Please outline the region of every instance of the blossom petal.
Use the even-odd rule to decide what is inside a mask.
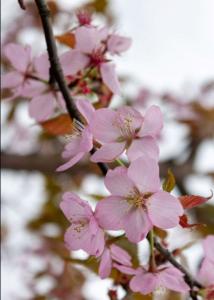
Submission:
[[[70,250],[77,250],[81,249],[92,255],[94,254],[92,250],[91,252],[91,247],[93,246],[92,241],[93,236],[90,234],[87,223],[84,227],[81,227],[82,226],[81,223],[73,223],[67,230],[64,237],[66,246]],[[80,228],[82,229],[80,231],[79,227]]]
[[[128,210],[130,209],[130,206],[122,197],[110,196],[98,202],[97,207],[96,205],[95,215],[98,222],[102,228],[110,230],[119,230],[123,229],[123,219],[126,215]]]
[[[137,243],[144,239],[152,227],[152,224],[146,212],[141,208],[133,208],[129,210],[124,219],[123,224],[126,235],[129,240],[134,243]]]
[[[116,112],[108,108],[103,108],[95,111],[94,117],[92,121],[91,122],[91,126],[90,126],[94,137],[98,140],[105,143],[106,142],[113,142],[117,140],[120,136],[120,132],[119,130],[114,124],[116,116]]]
[[[21,72],[25,72],[27,69],[30,63],[31,59],[31,48],[28,46],[24,46],[12,43],[8,44],[4,47],[4,53],[7,58],[10,62],[13,67],[17,70]]]
[[[213,273],[214,266],[214,262],[205,257],[205,258],[202,263],[200,269],[198,273],[198,279],[202,284],[206,286],[210,286],[214,284],[214,271]]]
[[[163,118],[162,113],[159,107],[155,105],[152,105],[147,111],[144,118],[144,122],[142,127],[138,134],[140,137],[147,136],[158,137],[163,126]]]
[[[159,283],[158,278],[159,277],[154,274],[145,272],[137,275],[132,278],[130,282],[130,286],[131,290],[135,292],[139,292],[145,295],[150,293],[154,291],[158,286]]]
[[[99,33],[97,29],[93,27],[89,27],[83,26],[78,28],[77,28],[75,32],[75,38],[76,42],[75,49],[88,54],[95,50],[98,45],[99,45],[100,41],[99,37],[100,37]]]
[[[147,203],[148,213],[151,220],[154,225],[160,228],[165,229],[172,228],[178,225],[179,223],[179,215],[180,217],[183,213],[183,209],[181,204],[179,200],[165,191],[160,191],[158,192],[153,194],[149,199]]]
[[[111,34],[107,42],[107,46],[108,50],[111,54],[120,54],[122,52],[127,51],[130,47],[132,43],[132,40],[129,38],[121,36],[115,34]]]
[[[133,141],[127,151],[127,155],[130,161],[132,161],[142,156],[142,154],[143,154],[152,158],[153,159],[158,160],[159,154],[159,148],[155,139],[151,137],[145,137],[140,139],[134,140]]]
[[[174,291],[183,293],[189,291],[189,287],[185,282],[182,273],[181,274],[177,274],[179,273],[173,270],[176,268],[170,267],[165,269],[158,274],[159,280],[161,285],[169,289]]]
[[[110,63],[102,63],[100,67],[101,76],[103,81],[105,84],[114,94],[119,95],[120,93],[120,86],[115,70],[115,65]]]
[[[118,167],[112,170],[109,170],[104,180],[105,185],[107,189],[111,192],[111,194],[119,196],[126,196],[134,189],[134,185],[127,175],[127,168],[123,167]]]
[[[91,157],[91,161],[96,162],[109,162],[113,161],[119,157],[123,152],[125,149],[126,142],[122,142],[120,143],[111,143],[102,145]]]
[[[66,170],[72,167],[73,166],[82,159],[85,154],[84,152],[79,152],[79,153],[72,157],[69,161],[64,164],[60,166],[56,169],[57,172],[61,172]]]
[[[48,85],[44,83],[37,80],[34,80],[29,79],[25,80],[22,86],[20,93],[23,97],[29,98],[33,98],[34,97],[39,96],[45,92],[47,90],[48,86]],[[51,94],[52,96],[53,99],[53,94]]]
[[[109,249],[105,249],[101,257],[101,259],[99,267],[99,275],[101,278],[102,279],[109,277],[110,273],[111,273],[112,265],[112,261]]]
[[[89,204],[85,201],[80,198],[74,193],[70,192],[67,192],[63,194],[63,199],[59,205],[64,214],[69,221],[79,221],[86,218],[89,218],[93,215],[92,210]]]
[[[65,75],[74,75],[78,72],[84,69],[88,64],[90,60],[88,56],[84,54],[77,50],[70,50],[61,55],[60,60],[64,74]]]
[[[77,107],[80,112],[86,120],[88,124],[93,120],[93,118],[95,110],[93,106],[89,101],[90,100],[77,99],[76,102]]]
[[[92,239],[91,251],[90,249],[91,255],[96,255],[94,256],[99,257],[102,253],[104,249],[105,243],[104,235],[104,231],[100,228],[98,227],[98,229],[95,235],[94,233]],[[98,224],[96,225],[98,226]]]
[[[157,161],[151,158],[144,155],[139,158],[133,161],[130,165],[128,169],[128,175],[130,179],[134,182],[140,191],[145,193],[148,192],[155,192],[160,189],[159,168]]]
[[[118,262],[119,263],[123,265],[130,266],[132,265],[131,260],[131,256],[128,254],[129,253],[120,247],[114,244],[113,243],[110,247],[111,255],[113,260]]]
[[[122,128],[126,129],[132,133],[134,133],[138,131],[141,127],[143,123],[143,118],[141,114],[138,111],[131,107],[125,106],[121,107],[117,110],[116,124],[121,128]]]
[[[1,78],[1,87],[4,88],[13,88],[21,84],[23,84],[22,83],[24,79],[23,75],[21,73],[14,71],[2,75]]]
[[[54,112],[55,105],[54,101],[55,101],[54,97],[52,93],[48,93],[34,97],[31,101],[29,105],[29,113],[31,117],[35,119],[39,122],[47,120]]]
[[[139,273],[138,268],[137,270],[128,266],[121,265],[117,263],[113,263],[113,267],[120,271],[122,273],[130,275],[135,275]]]
[[[204,247],[205,257],[214,262],[214,254],[213,256],[214,250],[214,236],[212,235],[207,236],[203,241],[202,240],[203,249]]]
[[[46,53],[36,57],[35,56],[33,63],[34,63],[34,67],[39,78],[44,79],[42,80],[47,80],[49,79],[50,71],[50,63],[48,58],[48,54]]]

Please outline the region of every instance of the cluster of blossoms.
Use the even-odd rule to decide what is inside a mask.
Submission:
[[[130,283],[131,290],[145,294],[150,293],[161,286],[171,290],[186,293],[190,288],[185,282],[183,273],[168,263],[156,265],[133,267],[131,256],[123,249],[114,243],[107,231],[112,230],[116,231],[123,230],[128,240],[132,243],[137,243],[143,240],[153,228],[167,229],[177,227],[186,207],[182,201],[161,188],[158,163],[159,155],[158,141],[163,125],[163,116],[158,106],[153,105],[142,115],[136,108],[125,106],[114,110],[105,107],[97,109],[91,104],[89,95],[93,92],[99,97],[99,85],[103,85],[113,94],[120,94],[119,84],[111,58],[127,50],[131,44],[131,39],[110,33],[107,27],[100,28],[93,26],[90,18],[83,14],[78,14],[80,24],[71,31],[74,41],[73,48],[60,56],[60,62],[73,98],[82,117],[82,122],[74,120],[74,128],[69,141],[65,147],[62,155],[66,162],[58,167],[57,171],[64,171],[80,161],[88,152],[93,152],[90,158],[92,162],[103,163],[118,162],[123,165],[109,170],[104,179],[105,186],[109,192],[108,196],[98,202],[94,211],[88,203],[73,193],[69,192],[64,194],[60,207],[71,224],[65,234],[65,242],[69,250],[77,250],[81,249],[94,256],[100,261],[99,274],[102,279],[109,276],[113,267],[123,273],[131,276]],[[12,89],[12,95],[9,99],[24,97],[31,99],[29,107],[30,115],[39,122],[49,119],[57,111],[64,111],[65,107],[61,93],[56,87],[51,75],[50,65],[47,54],[31,59],[30,48],[12,44],[5,46],[4,52],[14,69],[2,77],[2,87]],[[207,254],[202,264],[199,276],[204,280],[205,269],[213,265],[213,258],[204,241],[205,250]],[[214,282],[214,277],[209,275],[206,284],[210,287]],[[122,154],[125,158],[125,165],[120,160]]]
[[[73,48],[59,56],[62,69],[67,81],[68,85],[72,87],[71,92],[73,97],[84,94],[89,94],[97,90],[98,82],[102,82],[113,94],[119,94],[120,90],[119,82],[115,72],[115,66],[112,62],[112,57],[125,51],[131,46],[131,39],[109,32],[107,27],[99,28],[91,24],[91,20],[82,14],[78,14],[78,18],[80,24],[71,31],[74,41]],[[9,44],[4,47],[3,52],[6,58],[14,69],[2,77],[2,88],[12,90],[12,95],[7,100],[12,100],[19,97],[30,99],[29,112],[30,116],[40,122],[46,120],[52,116],[55,111],[64,111],[64,103],[61,92],[57,89],[52,78],[49,60],[47,54],[43,54],[37,57],[32,58],[30,46],[23,47],[17,44]]]

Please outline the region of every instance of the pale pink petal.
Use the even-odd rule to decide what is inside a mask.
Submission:
[[[1,88],[12,88],[16,87],[22,83],[24,79],[23,75],[21,73],[14,71],[2,75],[1,78]]]
[[[61,92],[56,92],[56,99],[59,107],[65,112],[67,112],[66,105],[64,98]]]
[[[86,153],[90,151],[92,149],[93,145],[93,137],[91,133],[89,128],[87,126],[82,132],[82,136],[81,141],[79,147],[79,151],[82,151]]]
[[[102,41],[106,40],[108,36],[109,30],[110,29],[106,26],[103,27],[98,29],[99,40]]]
[[[159,283],[158,277],[156,274],[150,273],[145,273],[147,272],[136,275],[132,278],[130,282],[130,286],[131,290],[135,292],[139,292],[145,295],[150,293],[152,292],[158,287]]]
[[[90,100],[77,99],[76,102],[77,107],[80,112],[86,120],[88,124],[93,120],[95,110],[93,106],[89,101]]]
[[[141,114],[138,111],[131,107],[127,106],[122,106],[124,107],[120,107],[117,111],[117,114],[116,125],[124,129],[125,133],[126,133],[125,136],[127,135],[127,132],[133,133],[134,136],[136,133],[141,127],[143,123],[143,118]]]
[[[61,172],[66,170],[72,167],[73,166],[82,159],[85,154],[84,152],[81,152],[79,153],[73,157],[67,162],[64,164],[60,166],[56,169],[57,172]]]
[[[129,210],[125,217],[123,221],[123,229],[125,230],[127,238],[133,243],[137,243],[144,239],[152,227],[152,224],[146,212],[141,208],[134,208],[133,206],[133,208]]]
[[[34,67],[36,71],[38,77],[44,80],[49,80],[50,74],[50,63],[48,58],[48,54],[46,53],[34,58]]]
[[[99,32],[98,31],[95,27],[90,27],[82,26],[78,28],[77,29],[75,33],[75,41],[76,39],[75,49],[88,54],[92,52],[92,51],[96,49],[100,42],[99,36]]]
[[[214,265],[213,261],[212,261],[207,258],[205,258],[202,263],[197,277],[198,277],[198,279],[203,285],[208,286],[213,285],[214,283],[214,274],[213,269],[214,271]]]
[[[144,155],[151,157],[153,159],[158,160],[159,156],[159,148],[155,139],[151,137],[144,137],[144,138],[133,140],[133,141],[127,151],[127,155],[130,161],[132,161]]]
[[[96,162],[109,162],[113,161],[119,157],[123,152],[125,149],[125,142],[120,142],[122,143],[113,143],[105,144],[94,153],[91,157],[91,161]]]
[[[100,226],[105,229],[112,230],[119,230],[123,228],[123,220],[127,213],[130,208],[130,206],[127,201],[120,197],[112,196],[108,196],[110,197],[107,197],[103,200],[99,201],[96,207],[95,213],[96,219],[97,219]]]
[[[149,157],[147,157],[144,155],[139,158],[133,161],[130,165],[128,169],[128,175],[130,179],[134,182],[140,191],[144,193],[149,192],[155,192],[159,190],[160,189],[159,168],[157,161]]]
[[[28,46],[25,47],[21,45],[10,43],[11,44],[7,44],[4,48],[4,53],[7,58],[15,69],[21,72],[26,72],[31,60],[31,48]]]
[[[130,47],[132,43],[132,40],[129,38],[121,36],[115,34],[111,34],[107,42],[107,47],[108,51],[112,54],[120,54],[122,52],[127,51]]]
[[[35,80],[28,79],[26,80],[25,80],[22,86],[22,89],[20,93],[23,97],[30,98],[34,97],[39,96],[45,92],[49,87],[48,84],[46,84],[42,82]]]
[[[120,93],[120,86],[115,70],[115,65],[110,63],[102,63],[100,67],[101,76],[104,83],[114,94],[119,95]]]
[[[117,114],[116,112],[108,108],[101,108],[103,109],[99,109],[95,112],[93,120],[91,122],[91,127],[90,125],[93,134],[95,138],[96,139],[102,142],[113,142],[117,140],[120,136],[121,134],[119,129],[115,125],[115,121]]]
[[[128,266],[121,265],[117,263],[113,263],[113,267],[120,271],[122,273],[130,275],[135,275],[139,273],[139,272],[138,268],[137,270]]]
[[[111,255],[113,260],[118,262],[119,263],[123,265],[130,266],[132,265],[131,260],[131,256],[128,254],[129,253],[120,247],[114,244],[113,243],[110,247]]]
[[[214,235],[210,235],[206,237],[202,242],[203,247],[204,249],[206,259],[207,258],[213,261],[214,263]]]
[[[91,218],[92,214],[92,210],[89,204],[85,201],[80,198],[74,193],[70,192],[67,192],[63,194],[63,199],[59,205],[61,209],[66,217],[70,222],[77,221],[88,218]]]
[[[89,64],[90,60],[88,56],[84,54],[77,50],[70,50],[61,55],[60,60],[61,65],[65,76],[70,75],[74,75],[78,72],[82,70]]]
[[[147,136],[158,137],[160,133],[163,126],[163,118],[162,113],[159,107],[154,105],[147,110],[147,111],[145,115],[143,125],[141,129],[138,134],[140,137]]]
[[[109,249],[106,248],[103,253],[101,257],[101,259],[99,267],[99,272],[98,270],[99,275],[101,278],[102,279],[109,277],[110,273],[111,273],[112,265],[112,261]]]
[[[31,101],[29,105],[29,116],[35,119],[39,122],[47,120],[54,112],[55,106],[55,101],[54,97],[52,93],[47,93],[42,95],[34,97]]]
[[[79,153],[79,149],[82,137],[80,136],[73,136],[68,144],[66,145],[62,154],[62,157],[65,158],[65,159],[75,155]],[[82,150],[81,152],[83,152]]]
[[[161,191],[154,193],[148,200],[146,206],[147,204],[148,213],[151,220],[154,225],[160,228],[165,229],[172,228],[178,225],[179,223],[179,215],[180,217],[183,213],[183,209],[181,204],[179,200],[165,191]]]
[[[72,225],[67,229],[64,237],[66,246],[69,250],[79,250],[81,249],[92,255],[94,254],[92,250],[91,252],[92,243],[92,239],[93,237],[90,233],[87,223],[85,225],[81,225],[84,223],[80,222],[82,223],[72,223]]]
[[[104,180],[105,185],[108,190],[109,190],[111,194],[119,196],[127,196],[130,192],[134,190],[134,185],[127,175],[127,168],[123,167],[118,167],[112,170],[109,170]]]
[[[93,234],[91,246],[91,251],[90,249],[91,255],[96,255],[94,256],[99,257],[102,253],[104,249],[105,243],[104,235],[104,231],[100,228],[99,227],[96,233],[97,234]]]
[[[170,267],[165,269],[159,273],[158,274],[160,285],[165,287],[169,289],[174,291],[184,293],[188,291],[189,291],[190,288],[189,287],[185,282],[182,274],[179,274],[175,271],[174,273],[174,268],[172,267]]]

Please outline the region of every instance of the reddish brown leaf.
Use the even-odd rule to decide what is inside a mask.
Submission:
[[[212,194],[208,197],[205,197],[193,195],[188,195],[180,196],[179,199],[184,209],[189,209],[200,205],[206,202],[212,198],[213,196],[213,192],[210,193]]]
[[[182,226],[184,228],[188,228],[197,227],[204,226],[204,224],[197,223],[191,224],[188,223],[188,219],[187,214],[186,216],[185,214],[181,216],[180,219],[179,223],[181,227]]]
[[[56,117],[52,119],[40,123],[40,124],[46,132],[47,132],[52,135],[60,135],[71,134],[72,132],[73,127],[72,122],[69,115],[67,114],[63,114],[61,115]]]
[[[75,46],[75,36],[74,34],[70,32],[68,32],[64,33],[65,34],[55,36],[56,40],[62,44],[63,44],[71,48],[74,48]]]

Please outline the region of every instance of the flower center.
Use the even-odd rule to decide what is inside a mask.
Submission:
[[[132,116],[129,114],[128,114],[124,116],[123,114],[119,113],[113,124],[116,127],[120,130],[121,136],[120,141],[132,139],[134,137],[135,133],[135,129],[133,125],[133,116]]]
[[[130,193],[126,199],[127,202],[137,208],[143,208],[145,211],[147,207],[146,206],[147,199],[153,194],[149,192],[147,193],[141,193],[136,189]]]
[[[102,63],[105,62],[105,58],[104,56],[103,49],[101,48],[98,49],[93,51],[91,55],[90,56],[91,60],[91,64],[94,66],[98,66]]]

